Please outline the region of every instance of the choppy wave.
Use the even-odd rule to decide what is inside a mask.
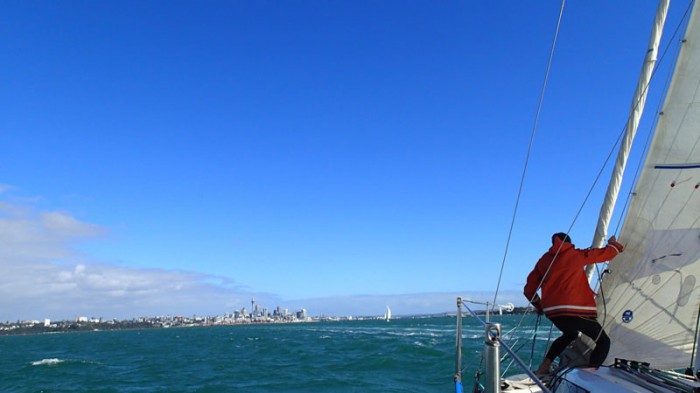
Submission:
[[[50,385],[63,392],[97,391],[133,392],[156,391],[191,392],[227,392],[240,391],[300,393],[323,393],[329,391],[338,393],[404,391],[423,393],[449,391],[453,386],[455,350],[455,318],[411,319],[398,318],[388,323],[381,321],[348,321],[295,324],[207,327],[188,329],[159,329],[92,332],[88,334],[16,336],[0,338],[4,353],[12,353],[17,356],[0,357],[0,368],[7,377],[0,380],[0,391],[40,391]],[[467,320],[464,325],[462,371],[464,375],[474,375],[480,363],[483,350],[483,328]],[[505,328],[519,324],[515,316],[499,318]],[[534,331],[534,319],[522,327],[524,336],[531,336]],[[545,346],[540,337],[545,335],[543,330],[538,337],[538,348]],[[523,351],[530,353],[530,346],[525,346]]]
[[[39,361],[35,361],[31,363],[33,367],[34,366],[51,365],[53,365],[58,364],[63,362],[66,360],[63,360],[55,358],[51,358],[49,359],[43,359]]]

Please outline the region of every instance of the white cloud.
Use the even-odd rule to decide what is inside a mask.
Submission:
[[[49,318],[54,320],[69,319],[81,316],[125,319],[140,316],[175,315],[218,315],[249,306],[253,295],[258,305],[272,309],[280,306],[294,312],[304,307],[312,315],[381,315],[389,304],[395,315],[433,313],[454,311],[457,295],[468,296],[477,301],[491,301],[492,293],[433,293],[385,296],[372,295],[290,300],[284,300],[277,294],[254,292],[228,278],[187,271],[122,267],[95,261],[71,248],[80,241],[95,240],[108,234],[107,229],[78,219],[66,212],[40,211],[27,202],[9,202],[0,200],[0,321]],[[524,301],[519,293],[502,295],[498,301],[520,304]],[[8,189],[0,185],[0,198]]]
[[[81,221],[65,212],[51,211],[38,211],[30,205],[1,201],[0,206],[0,267],[3,273],[0,277],[0,321],[23,319],[71,319],[78,315],[126,318],[142,315],[193,315],[220,314],[248,304],[251,295],[235,286],[230,279],[190,272],[155,269],[141,269],[121,267],[102,263],[90,262],[88,257],[75,251],[72,247],[78,242],[101,237],[107,233],[105,228]],[[279,302],[274,295],[256,295],[262,300]],[[0,186],[0,195],[7,190]]]
[[[55,236],[67,239],[76,238],[97,236],[103,233],[103,228],[94,225],[81,222],[67,214],[59,212],[45,212],[40,215],[40,225],[49,233]]]
[[[2,194],[10,191],[14,189],[16,187],[9,185],[0,183],[0,194]]]
[[[79,315],[120,319],[146,315],[211,315],[220,314],[248,304],[250,295],[234,289],[209,284],[210,277],[199,273],[153,269],[138,269],[119,267],[96,263],[58,263],[27,260],[15,265],[4,257],[0,263],[5,274],[0,277],[0,320],[33,319],[71,319]],[[273,296],[257,296],[266,300],[274,300]]]
[[[0,256],[0,262],[4,265],[10,262],[48,260],[55,260],[67,258],[75,255],[68,246],[79,240],[101,236],[105,233],[105,229],[98,226],[82,222],[65,213],[55,212],[37,212],[29,206],[21,205],[16,203],[0,202]]]

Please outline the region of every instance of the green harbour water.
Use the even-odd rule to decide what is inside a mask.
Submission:
[[[66,333],[0,337],[0,368],[3,374],[0,380],[0,392],[449,392],[454,391],[456,317],[394,319],[389,322],[378,320],[223,326]],[[463,369],[465,390],[469,390],[483,347],[483,328],[473,317],[463,318]],[[493,321],[502,323],[504,332],[518,324],[520,337],[532,337],[534,317],[526,317],[523,324],[521,315],[495,316]],[[519,344],[525,358],[529,357],[530,345]],[[547,336],[543,330],[541,339]]]

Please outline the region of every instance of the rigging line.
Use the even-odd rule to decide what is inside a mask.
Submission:
[[[538,329],[541,317],[542,316],[538,314],[536,318],[536,323],[535,323],[533,336],[531,348],[530,353],[530,361],[529,366],[532,367],[532,361],[534,358],[534,353],[537,336]]]
[[[503,273],[508,253],[509,245],[511,240],[523,187],[534,140],[543,103],[549,75],[553,61],[554,53],[563,15],[565,0],[562,0],[550,52],[543,82],[541,89],[538,105],[536,111],[529,144],[517,195],[508,235],[501,265],[493,303],[496,304],[497,297],[499,292]]]
[[[553,331],[554,327],[554,324],[550,324],[546,344],[543,352],[541,353],[545,354],[543,356],[543,360],[544,358],[551,347]]]
[[[690,363],[688,369],[692,372],[695,355],[697,349],[696,344],[697,346],[698,329],[700,325],[700,306],[699,304],[698,311],[698,315],[696,319],[696,322],[694,338],[692,347]]]
[[[505,378],[512,365],[517,363],[516,362],[515,358],[508,353],[507,351],[502,357],[499,361],[504,362],[510,356],[510,360],[508,364],[503,370],[501,373],[501,377]],[[509,343],[510,346],[513,347],[513,353],[516,354],[527,344],[527,342],[523,342],[516,347]],[[531,368],[532,364],[532,362],[530,359],[530,363],[527,368]]]
[[[504,341],[509,337],[513,339],[513,342],[509,342],[509,345],[514,348],[513,351],[515,353],[519,352],[528,342],[522,342],[518,347],[514,347],[520,342],[521,338],[516,336],[515,337],[515,332],[519,331],[522,324],[523,324],[524,318],[529,312],[525,312],[520,319],[517,325],[512,328],[506,333],[502,334],[502,338]],[[532,350],[534,350],[534,346],[536,342],[536,335],[537,329],[539,322],[541,316],[538,313],[535,328],[535,333],[532,339]],[[501,374],[505,375],[510,368],[515,362],[515,359],[511,358],[511,360],[504,370]],[[531,350],[530,357],[530,363],[528,367],[532,367],[532,357],[533,355]],[[506,353],[501,360],[501,361],[505,360],[508,356]]]

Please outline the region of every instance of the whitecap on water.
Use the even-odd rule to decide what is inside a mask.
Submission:
[[[52,365],[57,364],[62,362],[64,361],[56,358],[52,358],[50,359],[43,359],[39,361],[35,361],[31,363],[33,366],[46,365]]]

